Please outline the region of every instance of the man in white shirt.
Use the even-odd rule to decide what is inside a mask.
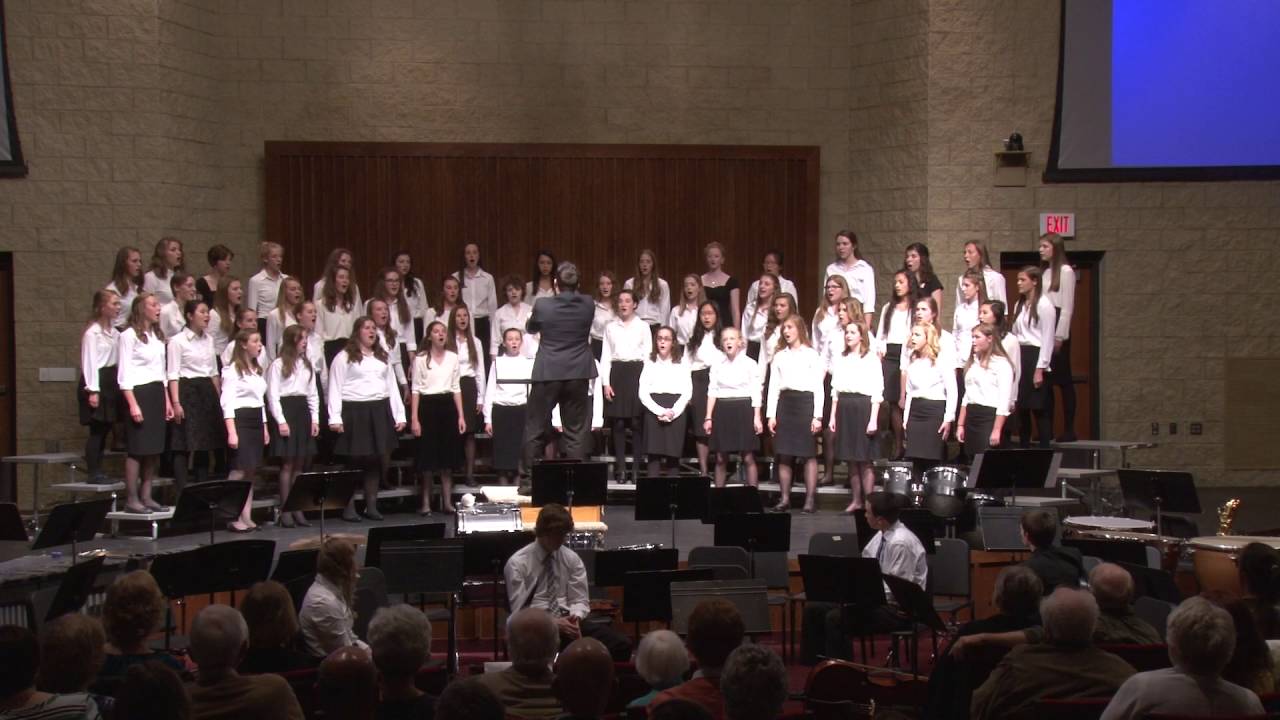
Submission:
[[[631,642],[607,623],[586,619],[590,611],[586,570],[582,560],[575,551],[564,546],[565,537],[573,530],[574,521],[563,505],[547,504],[540,510],[535,526],[535,541],[513,554],[505,566],[504,573],[510,609],[513,613],[530,607],[546,609],[555,620],[563,646],[582,636],[594,637],[605,645],[616,660],[624,662],[630,659]]]
[[[892,603],[893,596],[886,584],[885,593],[891,604],[875,608],[841,608],[831,603],[810,603],[805,607],[802,649],[802,663],[816,664],[820,652],[829,658],[852,659],[852,650],[848,634],[862,635],[887,632],[910,626],[910,622]],[[870,494],[866,507],[866,523],[878,532],[862,550],[861,557],[877,559],[882,574],[895,576],[916,584],[922,589],[926,586],[928,569],[925,549],[916,535],[899,520],[902,503],[900,496],[882,492]]]

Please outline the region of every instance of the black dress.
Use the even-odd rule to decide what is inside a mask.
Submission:
[[[722,327],[736,326],[739,319],[732,315],[730,291],[739,289],[739,281],[734,277],[730,275],[724,285],[717,287],[704,287],[707,300],[713,303],[717,306]]]

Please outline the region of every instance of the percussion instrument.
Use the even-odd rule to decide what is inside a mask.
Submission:
[[[910,463],[888,463],[882,464],[876,463],[875,473],[880,482],[880,489],[884,492],[903,496],[907,499],[910,505],[918,507],[921,503],[924,492],[924,486],[913,477],[912,470]]]
[[[1233,598],[1237,598],[1243,595],[1236,562],[1240,553],[1246,545],[1256,542],[1280,549],[1280,538],[1264,536],[1205,536],[1193,538],[1186,543],[1192,558],[1196,577],[1202,592],[1218,592]]]
[[[1153,522],[1130,518],[1103,516],[1075,516],[1066,518],[1063,522],[1064,527],[1080,530],[1095,530],[1133,532],[1150,532],[1154,527]]]
[[[519,507],[513,504],[497,503],[477,503],[471,507],[459,509],[457,515],[457,534],[463,534],[479,532],[492,532],[519,531],[523,529]]]
[[[934,516],[941,518],[957,518],[965,508],[967,473],[958,467],[950,466],[936,466],[924,472],[925,505]]]
[[[566,536],[565,545],[572,549],[604,549],[604,537],[602,532],[571,532]]]
[[[659,543],[642,543],[638,544],[626,545],[615,548],[617,550],[650,550],[661,549],[663,546]]]
[[[1161,568],[1170,572],[1176,572],[1184,542],[1179,538],[1154,534],[1154,522],[1129,518],[1102,516],[1076,516],[1063,520],[1063,527],[1065,532],[1082,538],[1139,543],[1156,548],[1161,559],[1160,564]]]

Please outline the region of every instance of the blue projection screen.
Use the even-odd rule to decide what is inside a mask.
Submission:
[[[1046,181],[1186,180],[1256,179],[1280,177],[1280,43],[1275,42],[1280,26],[1280,0],[1064,0],[1058,105]]]

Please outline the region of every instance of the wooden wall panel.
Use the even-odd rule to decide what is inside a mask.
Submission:
[[[702,246],[715,239],[727,248],[727,271],[747,285],[758,276],[760,259],[767,248],[779,248],[786,256],[785,274],[798,283],[802,306],[811,309],[817,296],[816,259],[819,191],[817,147],[355,143],[266,143],[267,238],[286,247],[286,270],[311,282],[319,277],[329,250],[344,245],[355,252],[358,278],[363,290],[398,248],[412,252],[416,269],[433,295],[441,278],[458,267],[462,247],[471,241],[481,245],[483,265],[498,278],[514,271],[527,281],[539,248],[549,249],[560,259],[574,259],[593,285],[595,272],[611,268],[622,280],[633,274],[639,249],[654,249],[662,274],[677,292],[682,274],[703,271]]]

